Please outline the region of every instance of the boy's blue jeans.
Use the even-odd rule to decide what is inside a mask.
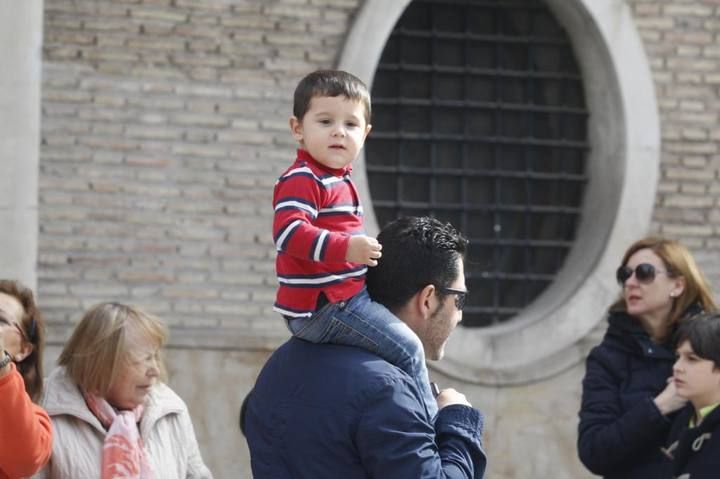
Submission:
[[[365,287],[360,292],[348,300],[335,303],[329,303],[319,308],[311,318],[286,319],[288,328],[294,336],[315,343],[328,343],[355,346],[371,351],[408,373],[415,381],[421,394],[430,418],[434,419],[437,412],[437,403],[430,388],[423,347],[418,337],[407,325],[382,305],[371,300]]]

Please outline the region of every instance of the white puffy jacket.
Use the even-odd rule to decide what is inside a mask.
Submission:
[[[52,479],[98,479],[101,469],[101,456],[103,443],[106,432],[98,420],[87,407],[78,387],[69,379],[63,367],[58,367],[47,379],[41,403],[51,418],[54,429],[52,456],[46,467],[33,477]],[[212,475],[203,462],[186,405],[167,385],[158,382],[149,393],[144,413],[139,426],[148,459],[155,473],[156,479],[212,479]]]

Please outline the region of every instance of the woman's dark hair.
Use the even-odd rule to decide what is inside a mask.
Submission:
[[[714,313],[705,313],[679,321],[679,326],[674,337],[674,342],[676,346],[680,346],[683,342],[688,341],[694,353],[701,358],[712,361],[716,368],[720,369],[720,314]]]
[[[404,306],[417,291],[430,284],[440,288],[450,287],[458,275],[457,260],[465,256],[468,241],[449,223],[443,223],[432,217],[403,217],[395,220],[385,226],[377,237],[382,246],[382,257],[376,266],[368,269],[366,280],[369,294],[373,299],[391,310]],[[438,293],[443,299],[447,294]]]
[[[44,319],[35,302],[33,292],[18,281],[10,280],[0,280],[0,292],[16,298],[23,307],[23,316],[21,320],[21,327],[23,331],[23,336],[22,340],[32,345],[32,352],[21,361],[16,363],[16,367],[23,378],[27,394],[36,402],[40,398],[43,388],[43,357],[45,333]]]

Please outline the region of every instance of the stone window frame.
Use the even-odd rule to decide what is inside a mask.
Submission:
[[[430,366],[450,377],[483,385],[511,385],[541,380],[575,365],[586,356],[588,345],[582,341],[602,320],[609,305],[619,294],[614,272],[625,248],[649,229],[659,174],[660,130],[654,85],[649,65],[627,3],[610,0],[545,0],[546,4],[571,39],[584,80],[587,107],[590,112],[588,135],[591,148],[588,164],[589,181],[576,241],[554,283],[513,320],[487,328],[462,328],[456,331],[447,345],[445,359]],[[350,71],[371,85],[381,55],[391,31],[411,0],[366,0],[354,21],[338,63],[338,68]],[[356,160],[354,177],[366,206],[366,228],[371,235],[377,233],[378,229],[367,182],[363,155]]]

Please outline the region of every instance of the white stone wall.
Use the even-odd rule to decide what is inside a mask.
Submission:
[[[0,77],[0,223],[3,227],[0,237],[0,270],[8,277],[16,278],[31,287],[36,287],[38,201],[37,194],[39,156],[41,66],[43,0],[31,0],[19,3],[12,0],[0,0]]]

